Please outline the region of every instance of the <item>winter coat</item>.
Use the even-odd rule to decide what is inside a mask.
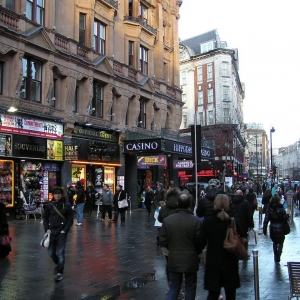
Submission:
[[[77,190],[70,186],[70,187],[67,188],[68,201],[71,203],[73,203],[73,198],[74,196],[77,192]]]
[[[162,207],[159,213],[157,220],[162,223],[164,219],[175,212],[178,206],[178,195],[176,194],[170,194],[168,193],[166,198],[165,201],[165,205],[163,206]]]
[[[205,267],[204,286],[205,289],[211,291],[219,292],[222,286],[226,289],[232,290],[237,289],[240,285],[239,270],[238,272],[239,263],[238,259],[226,250],[224,249],[223,244],[226,236],[227,228],[231,223],[231,219],[222,221],[216,215],[221,211],[214,211],[212,216],[205,219],[202,226],[200,236],[200,250],[202,251],[207,244],[206,261]],[[237,230],[239,235],[243,234],[239,226],[238,222],[236,222]],[[223,278],[223,284],[221,283]]]
[[[82,185],[78,185],[76,186],[77,194],[76,201],[76,205],[81,203],[85,203],[85,196],[84,189]]]
[[[199,219],[195,217],[190,209],[182,209],[178,208],[176,212],[165,219],[159,233],[160,246],[167,248],[169,251],[167,269],[172,272],[198,272],[200,259],[199,258],[200,251],[199,250],[199,239],[201,227],[201,223]]]
[[[107,191],[103,190],[102,195],[102,201],[103,205],[113,205],[114,199],[114,195],[110,189],[105,190]]]
[[[85,192],[86,200],[86,204],[91,205],[95,204],[95,195],[97,192],[93,186],[87,186],[87,188]]]
[[[164,201],[164,196],[165,190],[162,188],[158,189],[158,187],[155,191],[154,197],[157,203],[160,201]]]
[[[269,231],[270,237],[273,242],[278,244],[282,244],[283,243],[285,239],[285,235],[283,234],[282,223],[288,220],[288,216],[286,212],[281,203],[273,203],[271,202],[268,206],[267,210],[266,211],[265,217],[263,225],[263,232],[266,236],[268,223],[270,222]]]
[[[235,210],[235,217],[239,224],[243,232],[242,237],[247,237],[248,228],[254,228],[253,215],[249,205],[248,201],[245,200],[243,195],[235,195],[233,196],[232,197],[232,202],[234,206]]]
[[[262,200],[263,209],[263,213],[264,215],[266,211],[272,197],[272,195],[270,194],[268,195],[263,195]]]
[[[145,205],[149,207],[150,206],[153,204],[154,196],[153,190],[151,189],[150,189],[146,191],[145,196]]]
[[[126,192],[123,190],[119,190],[114,196],[114,200],[113,204],[116,211],[117,210],[121,213],[126,211],[128,208],[129,207],[119,208],[118,206],[118,202],[123,200],[126,199]]]
[[[247,194],[246,194],[245,198],[248,202],[252,211],[254,212],[255,208],[256,210],[257,204],[257,198],[255,193],[249,193]]]
[[[64,231],[66,235],[69,231],[73,223],[73,216],[72,205],[63,198],[61,200],[57,202],[53,200],[47,204],[45,208],[44,213],[43,223],[45,232],[49,229],[51,230],[51,234],[56,235],[57,235],[62,231]],[[56,211],[53,207],[55,205],[56,207],[65,218],[66,220],[63,219]]]

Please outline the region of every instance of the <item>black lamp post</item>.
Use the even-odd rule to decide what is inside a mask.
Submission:
[[[256,183],[257,189],[257,196],[259,193],[259,182],[258,167],[259,163],[258,160],[258,156],[257,141],[258,136],[257,134],[255,135],[256,141],[256,176],[257,174],[256,178],[257,184]]]
[[[272,133],[276,132],[275,131],[274,127],[273,126],[270,130],[270,146],[271,162],[271,168],[272,172],[273,172],[271,177],[273,181],[275,178],[275,176],[273,166],[273,162],[272,147]]]

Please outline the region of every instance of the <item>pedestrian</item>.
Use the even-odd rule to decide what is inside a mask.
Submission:
[[[264,194],[267,188],[266,184],[264,181],[262,185],[262,190],[263,194]]]
[[[74,194],[75,196],[77,191],[74,187],[73,189],[72,181],[68,181],[70,182],[67,182],[67,193],[68,197],[67,201],[68,200],[70,204],[73,204],[74,200]]]
[[[159,202],[164,200],[164,197],[165,191],[161,184],[158,183],[155,191],[154,192],[154,202],[155,208],[156,208]]]
[[[9,236],[9,228],[6,215],[6,208],[5,204],[1,201],[0,202],[0,238],[5,235]],[[11,247],[7,247],[2,245],[0,245],[0,258],[6,257],[9,253],[11,251]]]
[[[271,192],[272,196],[273,196],[278,193],[278,185],[276,184],[275,183],[271,190]]]
[[[236,289],[240,287],[239,268],[239,263],[238,259],[224,248],[223,245],[226,235],[228,226],[231,225],[231,219],[228,213],[230,205],[230,201],[227,195],[223,194],[218,194],[214,201],[214,213],[209,217],[204,219],[200,234],[200,249],[201,251],[207,246],[204,281],[204,289],[209,291],[207,300],[218,300],[219,298],[221,288],[224,288],[226,296],[226,300],[232,300],[236,299]],[[239,235],[243,234],[238,222],[236,222],[237,231]]]
[[[192,214],[194,213],[190,210],[191,198],[189,194],[183,192],[179,194],[178,201],[178,207],[174,213],[164,219],[159,236],[161,246],[166,247],[169,251],[169,256],[167,264],[167,269],[169,274],[170,286],[169,291],[167,296],[167,300],[177,300],[180,293],[183,277],[185,278],[185,299],[190,300],[195,299],[196,295],[197,281],[197,273],[199,269],[199,253],[199,239],[201,227],[201,221]]]
[[[275,194],[271,199],[271,201],[267,209],[265,214],[265,218],[263,224],[263,231],[264,235],[267,235],[267,228],[269,221],[270,223],[269,230],[269,234],[271,239],[273,243],[274,261],[276,262],[280,262],[280,258],[282,253],[285,236],[283,230],[282,223],[288,220],[289,216],[286,212],[281,203],[281,197]]]
[[[63,195],[63,189],[60,187],[54,187],[52,191],[53,196],[53,200],[47,203],[45,207],[43,219],[44,231],[50,233],[50,242],[48,250],[48,254],[54,262],[56,266],[55,269],[56,278],[54,279],[57,281],[61,281],[63,276],[64,271],[65,259],[65,250],[67,239],[67,235],[73,223],[73,217],[72,204],[67,201],[66,200]]]
[[[252,212],[252,216],[253,215],[257,207],[257,197],[253,190],[253,188],[249,188],[249,190],[247,194],[245,195],[245,199],[247,200],[250,206]]]
[[[76,187],[77,193],[76,202],[76,215],[77,221],[76,226],[81,226],[83,221],[83,211],[85,203],[85,197],[84,188],[82,184],[82,181],[77,181]]]
[[[85,204],[85,208],[88,215],[89,216],[93,215],[92,214],[93,209],[95,205],[95,196],[97,193],[94,186],[91,181],[88,181],[87,183],[87,187],[85,193],[85,200],[86,198]]]
[[[287,207],[287,211],[286,209],[287,214],[290,214],[292,211],[292,206],[294,206],[294,204],[295,194],[291,185],[290,184],[289,188],[284,195],[284,199],[286,203]]]
[[[125,222],[125,214],[128,208],[129,207],[125,207],[119,208],[118,202],[123,200],[126,199],[127,201],[127,195],[125,191],[123,190],[123,186],[119,184],[116,187],[116,193],[114,196],[114,220],[111,221],[116,222],[117,222],[119,214],[121,215],[121,223],[124,222]]]
[[[245,199],[242,190],[238,190],[234,193],[236,194],[231,197],[231,200],[234,206],[235,210],[235,217],[241,228],[243,233],[241,237],[247,238],[249,228],[254,228],[253,214],[252,213],[249,203]]]
[[[264,193],[263,192],[262,202],[263,208],[262,213],[265,214],[268,206],[272,197],[271,191],[270,189],[266,189]]]
[[[164,207],[165,203],[164,201],[160,201],[157,206],[155,211],[154,216],[155,221],[154,226],[155,227],[157,228],[157,245],[159,245],[159,232],[162,225],[162,223],[158,221],[158,216],[160,211],[163,205]]]
[[[148,186],[145,194],[145,205],[149,216],[151,216],[151,206],[153,205],[154,201],[154,193],[150,186]]]
[[[101,221],[105,221],[106,211],[108,214],[109,221],[112,221],[112,207],[114,200],[114,195],[110,189],[108,184],[103,184],[102,201],[102,208]]]

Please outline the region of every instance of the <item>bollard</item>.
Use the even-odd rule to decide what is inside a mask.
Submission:
[[[290,223],[293,223],[294,209],[294,201],[295,200],[291,199],[291,205],[290,218],[289,217]]]
[[[254,275],[254,286],[255,296],[255,300],[259,300],[260,299],[259,292],[259,277],[258,260],[258,251],[259,250],[255,249],[253,250],[252,251],[253,255],[253,259]]]

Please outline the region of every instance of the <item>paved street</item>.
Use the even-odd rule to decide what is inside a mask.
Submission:
[[[66,264],[63,282],[56,283],[53,276],[54,266],[45,249],[40,246],[39,242],[45,232],[39,218],[35,221],[32,217],[29,221],[10,220],[10,232],[13,239],[12,244],[13,249],[8,258],[0,261],[0,299],[10,300],[29,299],[54,299],[73,300],[82,299],[86,300],[103,299],[139,299],[148,300],[165,299],[167,283],[164,271],[165,265],[165,260],[159,248],[156,244],[156,230],[153,226],[154,222],[153,216],[150,220],[145,209],[139,209],[127,214],[125,225],[99,221],[95,216],[89,218],[85,218],[82,227],[73,226],[69,234],[66,252]],[[289,282],[286,261],[300,261],[299,252],[299,227],[300,217],[296,216],[293,221],[291,234],[287,236],[284,246],[281,263],[275,264],[273,260],[272,244],[269,238],[261,234],[258,234],[258,244],[255,248],[259,250],[259,275],[260,299],[276,300],[287,299],[289,292]],[[247,261],[240,262],[240,271],[242,286],[237,292],[237,299],[254,299],[254,280],[252,251],[253,247],[248,247],[252,257]],[[206,299],[206,293],[203,289],[203,262],[201,262],[198,281],[197,299]],[[257,232],[261,232],[258,216],[258,212],[255,212],[255,228]]]

